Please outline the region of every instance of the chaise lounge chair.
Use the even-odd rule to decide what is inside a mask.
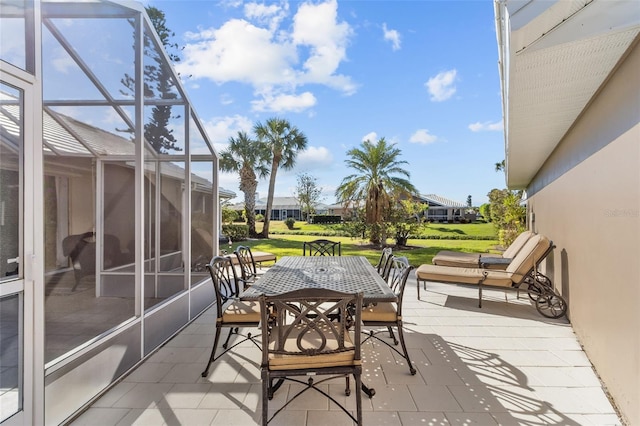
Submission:
[[[460,267],[477,268],[481,263],[485,263],[485,268],[490,269],[496,269],[505,270],[511,261],[524,246],[529,239],[535,234],[530,231],[523,231],[502,254],[482,253],[483,254],[452,251],[439,251],[432,260],[433,265]],[[482,260],[489,257],[489,261],[485,262]]]
[[[558,318],[566,314],[567,306],[565,301],[555,290],[550,279],[537,271],[537,267],[555,247],[551,241],[540,234],[531,236],[522,248],[509,264],[505,270],[494,270],[486,268],[482,262],[478,267],[457,267],[423,264],[416,271],[418,296],[420,300],[420,281],[426,290],[426,281],[456,284],[477,285],[479,289],[479,307],[482,307],[482,287],[488,287],[526,291],[535,304],[539,313],[548,318]]]

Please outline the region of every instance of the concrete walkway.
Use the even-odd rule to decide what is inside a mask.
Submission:
[[[404,307],[405,333],[412,361],[419,372],[412,377],[403,359],[379,343],[363,345],[364,381],[377,391],[372,400],[363,395],[364,424],[368,426],[380,425],[617,425],[621,423],[567,320],[550,320],[539,315],[525,294],[518,300],[514,292],[484,290],[483,309],[478,308],[476,288],[429,283],[426,291],[421,291],[421,300],[417,300],[415,276],[407,284]],[[214,332],[215,308],[210,308],[80,416],[72,425],[259,425],[261,393],[259,365],[261,352],[249,343],[239,346],[212,365],[208,379],[199,377],[209,355]],[[311,391],[298,399],[274,419],[272,425],[340,426],[353,424],[348,417],[319,393]],[[330,393],[355,408],[355,398],[344,396],[344,379],[329,384]],[[295,386],[284,384],[269,405],[277,408],[288,394],[295,392]]]

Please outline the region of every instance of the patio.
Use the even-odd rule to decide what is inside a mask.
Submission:
[[[417,301],[415,276],[411,274],[405,296],[405,334],[411,357],[419,373],[410,375],[404,361],[383,345],[369,342],[363,345],[364,370],[363,381],[377,390],[372,400],[363,395],[364,425],[442,425],[446,424],[511,425],[616,425],[621,423],[567,320],[549,320],[538,314],[524,293],[518,301],[514,292],[484,290],[483,309],[477,308],[477,288],[430,283]],[[98,400],[71,424],[76,425],[256,425],[260,418],[260,390],[259,351],[248,341],[212,364],[209,377],[205,380],[199,376],[208,358],[214,331],[215,308],[210,308]],[[317,392],[307,392],[273,420],[272,425],[351,425],[351,420]],[[335,398],[344,400],[344,383],[341,379],[329,389]],[[284,384],[269,407],[276,407],[292,389]],[[346,403],[355,405],[353,394]]]

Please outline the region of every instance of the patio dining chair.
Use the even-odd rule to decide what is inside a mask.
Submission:
[[[216,299],[216,330],[210,358],[205,369],[202,373],[202,377],[207,377],[211,363],[236,346],[248,340],[260,348],[260,346],[251,333],[241,334],[239,330],[245,327],[259,327],[260,319],[259,302],[246,302],[238,299],[240,291],[235,270],[230,258],[225,256],[216,256],[207,264],[213,283]],[[216,357],[216,351],[221,334],[222,328],[229,328],[229,333],[223,347],[224,351]],[[229,347],[229,342],[233,333],[243,337]]]
[[[396,295],[398,302],[389,302],[379,303],[365,307],[362,313],[363,327],[375,327],[379,330],[371,330],[363,341],[363,343],[373,338],[386,345],[405,359],[409,368],[411,375],[416,375],[416,370],[412,364],[405,343],[403,331],[402,310],[403,296],[409,274],[412,268],[407,258],[403,257],[392,256],[389,261],[390,266],[387,281],[389,285]],[[377,335],[385,331],[380,327],[386,327],[393,342],[393,345]],[[393,331],[393,327],[397,328],[400,343],[402,348],[402,353],[397,349],[398,341],[395,336]]]
[[[336,256],[336,250],[337,252],[337,256],[341,256],[341,243],[324,239],[317,239],[312,241],[306,242],[303,243],[303,256]]]
[[[390,264],[391,266],[390,260],[392,257],[392,247],[387,247],[382,250],[380,258],[377,265],[376,264],[376,269],[378,273],[385,281],[388,277],[389,271]]]
[[[363,300],[363,293],[345,293],[319,288],[309,288],[271,296],[262,295],[260,301],[263,350],[261,368],[262,392],[262,425],[265,426],[292,402],[307,391],[313,389],[326,397],[338,406],[358,425],[362,425],[361,338],[361,316]],[[347,377],[345,395],[350,396],[349,378],[352,374],[355,380],[356,416],[319,385],[337,377]],[[303,385],[302,389],[291,396],[270,416],[269,403],[276,389],[285,381]],[[353,333],[348,332],[350,327],[354,329]]]
[[[243,285],[243,290],[250,286],[258,279],[258,275],[255,261],[250,247],[244,246],[238,246],[234,252],[237,259],[240,272],[239,280]]]

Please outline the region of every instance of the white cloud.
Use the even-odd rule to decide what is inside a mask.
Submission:
[[[210,120],[205,121],[203,124],[207,133],[215,148],[219,152],[227,146],[228,140],[231,136],[236,136],[239,131],[244,131],[250,134],[252,130],[253,124],[251,120],[245,116],[235,115],[236,116],[219,117],[215,117]]]
[[[386,23],[383,23],[383,27],[384,39],[390,41],[392,45],[392,49],[395,51],[400,49],[401,40],[401,36],[397,30],[392,30],[388,29]]]
[[[59,72],[64,74],[68,74],[70,70],[76,69],[77,65],[71,57],[61,48],[55,50],[55,57],[51,61],[55,70]]]
[[[268,5],[251,2],[246,4],[244,7],[245,16],[249,19],[253,19],[268,26],[271,31],[275,31],[286,16],[288,11],[288,4],[284,2],[283,7],[274,4]]]
[[[309,170],[327,167],[333,163],[333,157],[330,151],[325,147],[317,147],[309,146],[306,150],[299,153],[297,157],[296,165],[296,169],[301,170]]]
[[[488,121],[483,123],[479,122],[473,123],[468,126],[469,129],[474,132],[487,131],[503,131],[503,121],[491,122]]]
[[[218,176],[219,187],[220,186],[225,189],[235,191],[237,199],[239,197],[239,201],[244,199],[244,193],[239,190],[239,174],[236,172],[230,173],[226,173],[219,171]]]
[[[211,80],[218,84],[234,81],[252,85],[257,99],[256,106],[265,111],[297,111],[315,105],[315,97],[309,92],[297,94],[297,88],[306,84],[322,84],[348,95],[354,94],[358,86],[349,76],[336,73],[340,64],[347,59],[346,50],[354,31],[346,21],[338,21],[336,0],[329,0],[318,4],[302,3],[293,18],[291,27],[283,25],[283,20],[288,14],[288,3],[268,6],[256,3],[247,3],[244,8],[244,19],[231,19],[218,28],[201,29],[198,33],[189,32],[184,35],[187,42],[183,50],[183,60],[175,66],[180,74],[187,75],[196,80],[201,78]],[[269,105],[269,101],[273,101],[275,105]],[[292,109],[284,109],[289,104]]]
[[[251,84],[255,87],[261,87],[274,84],[290,84],[294,82],[295,72],[290,66],[298,60],[295,48],[291,43],[278,43],[273,40],[273,33],[267,29],[258,27],[243,19],[232,19],[224,24],[218,29],[204,30],[197,34],[192,34],[188,36],[196,42],[184,45],[183,60],[175,66],[179,73],[186,75],[190,75],[194,78],[207,78],[219,84],[230,81],[237,81]]]
[[[303,66],[305,72],[300,76],[301,82],[321,83],[350,94],[355,93],[355,86],[351,81],[350,77],[334,74],[341,62],[346,59],[346,48],[353,31],[347,22],[337,22],[337,9],[338,5],[336,0],[330,0],[321,4],[302,3],[293,19],[293,30],[291,37],[294,43],[299,46],[308,46],[310,50],[309,55]]]
[[[223,105],[228,105],[233,103],[234,101],[234,100],[231,94],[227,93],[225,93],[220,96],[220,103]]]
[[[436,142],[438,139],[438,137],[429,133],[428,129],[419,129],[410,137],[409,142],[413,143],[424,144],[428,144]]]
[[[367,140],[368,140],[372,143],[376,143],[378,140],[378,136],[376,132],[371,132],[363,136],[362,140],[363,142]]]
[[[311,92],[305,92],[299,95],[277,95],[267,94],[260,100],[255,100],[251,102],[253,111],[264,112],[277,112],[279,113],[287,111],[300,112],[314,106],[317,102],[317,100]]]
[[[451,98],[456,91],[455,80],[456,82],[457,71],[453,69],[438,74],[434,77],[431,77],[425,84],[431,96],[430,100],[437,102],[443,101]]]

